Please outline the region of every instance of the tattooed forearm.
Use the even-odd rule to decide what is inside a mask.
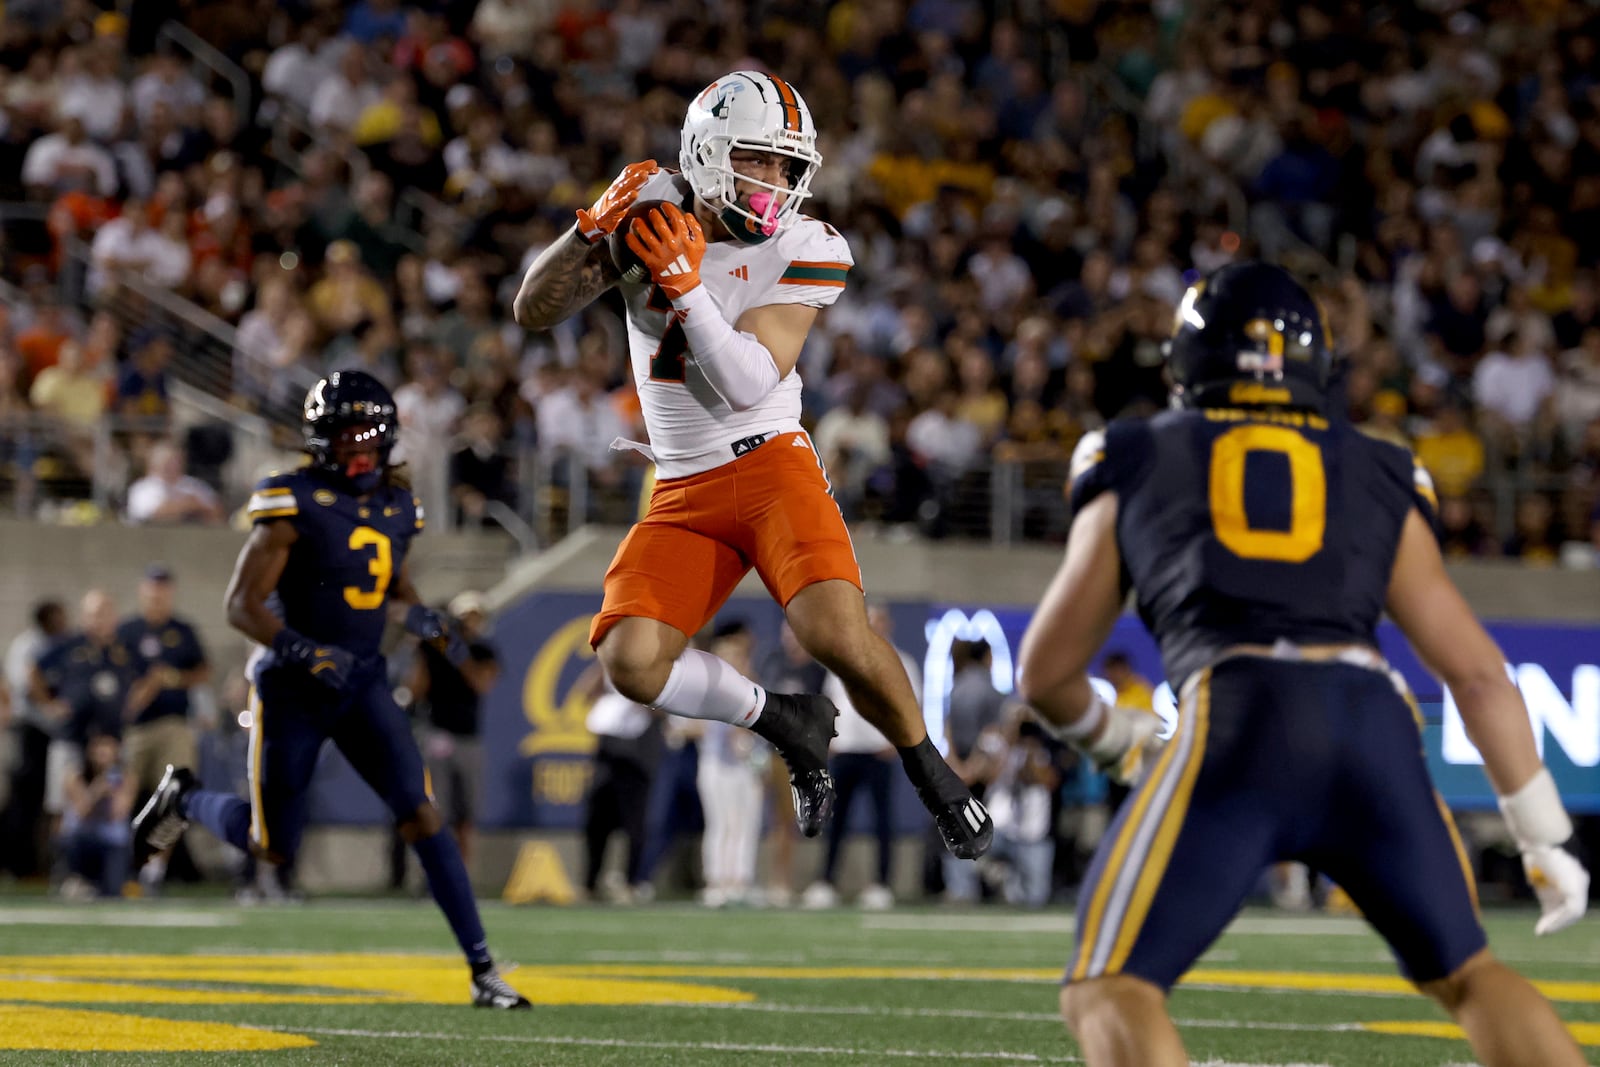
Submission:
[[[534,330],[550,328],[586,306],[618,280],[618,276],[604,241],[589,246],[572,231],[568,231],[546,249],[530,267],[523,280],[513,308],[515,320],[525,328]]]

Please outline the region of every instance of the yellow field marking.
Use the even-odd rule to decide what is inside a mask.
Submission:
[[[168,1020],[105,1012],[0,1004],[0,1048],[23,1050],[127,1052],[252,1051],[279,1050],[313,1047],[317,1042],[303,1035],[249,1028],[220,1023]]]
[[[1461,1040],[1466,1040],[1465,1032],[1456,1024],[1434,1021],[1396,1021],[1363,1023],[1361,1028],[1378,1033],[1393,1035],[1420,1036]],[[1600,1047],[1600,1023],[1567,1023],[1567,1029],[1579,1044],[1589,1047]]]
[[[337,994],[263,992],[239,989],[196,989],[95,981],[57,980],[49,976],[0,977],[0,1001],[44,1003],[157,1004],[370,1004],[399,999],[386,996]]]
[[[237,997],[239,1002],[359,1002],[457,1003],[461,998],[463,967],[454,957],[335,953],[278,955],[72,955],[0,957],[0,999],[40,999],[10,989],[53,984],[64,995],[73,981],[88,984],[81,992],[85,1001],[106,997],[131,1002],[140,994],[194,995],[193,1001],[166,1000],[162,1002],[221,1003],[211,996]],[[624,994],[617,982],[641,982],[663,1002],[692,989],[702,991],[697,1000],[753,1000],[747,992],[698,986],[676,988],[670,996],[660,992],[662,979],[1004,981],[1057,982],[1061,973],[1058,968],[860,967],[623,963],[599,963],[525,967],[511,973],[512,984],[540,990],[553,1003],[577,1003],[591,993],[611,1003],[609,991]],[[1398,975],[1200,968],[1185,975],[1184,984],[1243,990],[1304,990],[1404,994],[1416,992],[1410,982]],[[1550,999],[1572,1003],[1600,1003],[1600,982],[1544,981],[1534,984]],[[182,990],[134,983],[182,983]],[[593,982],[593,988],[563,989],[577,982]],[[194,988],[206,984],[226,987],[219,989]],[[49,999],[64,1001],[73,998],[59,994]]]
[[[465,966],[454,958],[398,955],[328,954],[280,956],[84,956],[0,957],[0,1000],[141,1003],[410,1003],[455,1004],[464,1000]],[[667,1002],[741,1002],[754,999],[754,994],[726,988],[640,980],[640,973],[619,972],[618,977],[558,968],[521,968],[510,973],[507,979],[535,1004],[640,1004]],[[225,988],[194,988],[207,983]],[[182,983],[181,989],[159,983]],[[291,986],[293,991],[269,988]]]
[[[1398,975],[1385,975],[1309,972],[1289,972],[1198,969],[1189,973],[1182,981],[1186,984],[1252,989],[1340,991],[1356,993],[1416,993],[1415,985]],[[1549,999],[1568,1003],[1600,1003],[1600,983],[1567,981],[1535,981],[1534,986]]]
[[[31,1005],[92,1004],[188,1005],[247,1004],[464,1004],[467,990],[466,968],[459,960],[443,957],[335,954],[292,956],[58,956],[0,957],[0,1049],[51,1049],[69,1051],[156,1051],[272,1049],[306,1047],[316,1043],[304,1037],[223,1025]],[[735,1004],[756,1000],[750,992],[705,984],[577,974],[525,967],[507,974],[507,980],[534,1003],[548,1005]]]

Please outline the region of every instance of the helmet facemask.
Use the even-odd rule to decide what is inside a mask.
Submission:
[[[306,449],[314,467],[360,496],[374,491],[381,483],[397,438],[397,414],[392,397],[383,385],[363,372],[340,371],[318,382],[306,395],[302,428]]]
[[[380,483],[392,448],[392,437],[386,425],[373,423],[358,423],[344,427],[334,439],[330,453],[331,466],[350,486],[357,495],[364,495],[375,490]]]
[[[758,72],[736,72],[716,81],[691,104],[682,131],[680,165],[697,197],[716,212],[733,236],[745,243],[758,244],[771,238],[799,213],[822,158],[815,146],[815,130],[803,101],[785,84]],[[787,165],[788,184],[771,183],[739,173],[730,160],[739,149],[784,157]],[[756,188],[741,203],[739,183]]]

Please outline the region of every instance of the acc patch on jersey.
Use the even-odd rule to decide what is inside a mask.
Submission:
[[[318,489],[313,494],[313,498],[319,505],[326,506],[331,506],[336,502],[337,498],[336,494],[330,490],[326,489]]]

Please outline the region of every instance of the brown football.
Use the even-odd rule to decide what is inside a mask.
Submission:
[[[624,283],[637,284],[649,281],[649,270],[626,243],[626,235],[635,220],[644,216],[654,209],[671,202],[663,199],[637,200],[607,239],[611,258]]]

